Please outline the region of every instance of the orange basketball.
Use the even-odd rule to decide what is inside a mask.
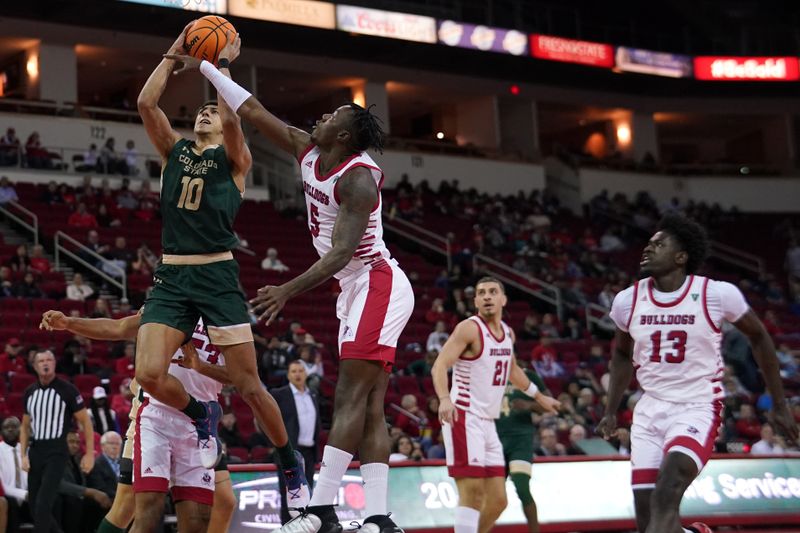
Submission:
[[[227,32],[236,31],[231,23],[221,16],[209,15],[201,18],[195,22],[187,32],[184,44],[188,54],[199,59],[206,60],[216,65],[219,53],[227,43]]]

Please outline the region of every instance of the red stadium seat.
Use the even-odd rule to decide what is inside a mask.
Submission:
[[[100,378],[93,374],[81,374],[73,377],[73,383],[78,390],[82,393],[86,391],[91,392],[94,387],[101,385]]]
[[[247,463],[249,459],[249,453],[246,447],[228,447],[227,452],[229,456],[238,458],[242,463]]]
[[[420,392],[420,388],[416,376],[410,376],[396,375],[394,378],[395,389],[400,395],[409,394],[418,395]]]
[[[250,463],[265,463],[272,462],[272,457],[273,449],[269,447],[263,446],[254,446],[250,452]]]
[[[10,377],[10,393],[23,393],[25,389],[36,381],[36,376],[29,374],[24,374],[16,373]]]

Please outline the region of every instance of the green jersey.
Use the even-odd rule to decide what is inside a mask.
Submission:
[[[172,148],[162,174],[161,185],[162,245],[163,253],[182,255],[215,253],[233,250],[239,243],[233,229],[233,224],[242,201],[242,195],[236,186],[224,148],[220,145],[208,147],[198,156],[193,140],[181,139]]]
[[[496,428],[501,439],[511,436],[518,437],[528,437],[533,438],[535,431],[531,417],[532,413],[528,410],[516,410],[511,407],[513,400],[520,399],[531,401],[531,398],[515,387],[509,381],[503,400],[500,417],[496,421]],[[528,370],[524,371],[529,378],[541,390],[545,390],[545,385],[539,376],[535,372]]]

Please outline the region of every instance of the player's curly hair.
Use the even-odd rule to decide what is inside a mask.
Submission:
[[[382,122],[377,116],[372,114],[371,109],[376,105],[372,104],[366,109],[359,105],[351,102],[347,104],[353,112],[350,130],[351,136],[351,146],[354,151],[361,152],[371,148],[383,154],[384,143],[386,134],[381,126]]]
[[[693,275],[702,265],[709,253],[709,240],[705,228],[695,221],[684,216],[684,215],[672,213],[664,216],[659,223],[657,230],[669,234],[688,255],[688,259],[685,266],[686,272]]]

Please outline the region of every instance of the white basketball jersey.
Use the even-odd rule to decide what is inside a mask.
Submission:
[[[339,198],[337,194],[337,183],[344,173],[355,167],[365,167],[370,171],[378,187],[378,200],[370,216],[367,227],[359,245],[349,263],[339,272],[334,275],[338,280],[359,272],[377,260],[390,259],[390,254],[382,239],[383,233],[381,212],[382,206],[382,198],[380,192],[384,180],[383,172],[366,152],[355,154],[323,177],[319,170],[319,159],[320,151],[317,146],[312,146],[300,159],[303,188],[307,206],[309,229],[312,235],[313,243],[320,257],[324,257],[332,248],[332,233],[339,209]]]
[[[450,396],[455,406],[471,413],[476,416],[487,419],[495,419],[499,417],[506,385],[508,381],[513,360],[513,337],[510,328],[502,321],[501,325],[503,336],[497,339],[481,317],[473,316],[468,319],[476,324],[480,332],[481,345],[478,354],[470,359],[460,358],[453,367],[452,384]]]
[[[701,402],[717,400],[724,397],[721,381],[724,365],[720,351],[721,332],[709,314],[707,304],[708,279],[700,276],[690,276],[682,292],[672,301],[658,301],[653,293],[653,282],[651,278],[638,281],[633,287],[632,309],[627,329],[634,341],[633,361],[638,382],[646,393],[662,400],[674,402]]]
[[[179,380],[189,394],[199,401],[218,401],[218,396],[222,388],[222,384],[215,380],[190,369],[185,368],[175,363],[171,363],[168,372]],[[200,359],[210,364],[219,365],[224,365],[224,359],[218,348],[212,344],[205,331],[202,319],[201,318],[194,330],[192,337]],[[167,409],[176,410],[160,402],[151,396],[149,403]],[[172,357],[173,361],[184,358],[180,348]]]

